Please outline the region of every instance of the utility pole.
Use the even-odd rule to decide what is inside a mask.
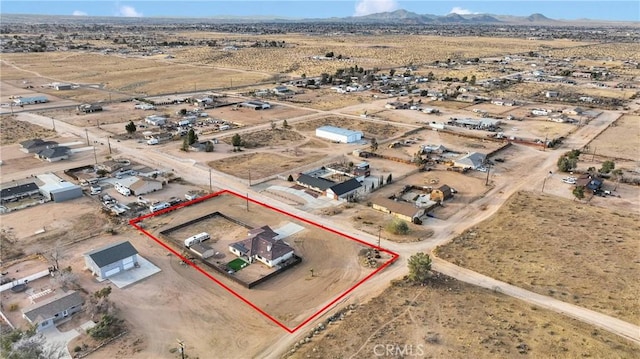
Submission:
[[[249,187],[251,187],[251,172],[249,168],[248,175]]]
[[[178,349],[181,355],[181,359],[185,359],[185,352],[184,343],[183,341],[178,339],[179,348]]]
[[[93,149],[95,164],[97,165],[98,163],[96,151],[96,147],[94,146],[93,145]]]
[[[246,211],[249,212],[249,194],[247,191],[246,198]]]
[[[53,131],[56,131],[55,124],[55,120],[52,116],[52,121]]]
[[[112,136],[108,136],[107,139],[109,152],[110,156],[112,153],[112,149],[110,143],[110,137]]]
[[[543,180],[541,192],[544,193],[545,183],[546,185],[546,180],[552,175],[552,171],[549,171],[549,175],[545,176],[544,180]]]
[[[489,163],[487,166],[487,173],[485,186],[488,186],[489,182],[489,177],[491,166]]]
[[[382,227],[380,226],[378,226],[378,236],[377,247],[375,250],[375,258],[380,258],[380,251],[379,251],[381,240],[381,231]]]
[[[87,146],[89,146],[90,145],[89,140],[88,134],[88,130],[89,129],[85,128],[85,132],[86,136]]]
[[[210,167],[209,169],[209,182],[210,192],[212,192],[212,171]]]

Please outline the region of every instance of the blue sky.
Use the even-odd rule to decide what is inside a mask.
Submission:
[[[466,1],[442,0],[438,1],[420,0],[409,1],[399,0],[300,0],[278,1],[261,0],[245,1],[241,0],[159,1],[110,1],[96,0],[70,1],[0,0],[0,13],[69,15],[149,17],[203,17],[227,15],[244,16],[264,15],[297,18],[314,18],[341,17],[404,9],[421,14],[429,14],[444,15],[452,12],[463,13],[484,13],[527,16],[533,13],[540,13],[555,19],[575,19],[584,18],[608,20],[640,21],[640,1],[636,0],[613,1],[605,0],[596,1],[560,0],[541,1],[521,0],[481,1],[476,0]]]

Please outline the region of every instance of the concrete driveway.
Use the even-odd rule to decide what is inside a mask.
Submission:
[[[63,354],[59,359],[71,359],[72,357],[68,349],[68,343],[80,334],[75,328],[71,330],[66,332],[60,332],[56,327],[52,327],[40,332],[45,338],[45,346],[52,350],[62,350]]]

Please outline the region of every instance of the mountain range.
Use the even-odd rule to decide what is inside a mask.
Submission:
[[[418,25],[458,24],[517,25],[562,26],[569,25],[585,26],[596,25],[622,25],[639,26],[640,22],[622,22],[584,19],[568,20],[551,19],[539,13],[535,13],[528,16],[500,15],[490,14],[460,14],[452,13],[445,15],[419,14],[402,9],[394,11],[378,13],[362,16],[319,18],[289,18],[277,16],[236,16],[224,15],[188,18],[182,17],[173,18],[167,17],[145,17],[131,18],[123,17],[44,15],[2,14],[2,22],[6,24],[13,23],[20,23],[24,24],[35,23],[141,23],[149,24],[158,23],[166,23],[172,20],[179,23],[213,23],[224,24],[275,23],[328,23],[361,24]]]

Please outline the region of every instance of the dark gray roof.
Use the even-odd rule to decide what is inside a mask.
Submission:
[[[37,321],[39,316],[43,319],[48,319],[54,317],[54,315],[75,306],[83,304],[83,300],[79,292],[73,291],[65,293],[60,293],[39,303],[37,303],[26,308],[21,312],[32,322]]]
[[[352,191],[362,186],[361,183],[354,178],[353,178],[349,180],[332,186],[330,188],[335,194],[339,196]]]
[[[38,152],[38,156],[44,158],[55,158],[65,156],[69,154],[70,150],[69,148],[64,146],[49,148],[48,148]]]
[[[297,180],[300,184],[304,184],[321,190],[325,190],[331,186],[335,185],[335,182],[322,178],[310,176],[306,174],[300,174]]]
[[[231,244],[231,246],[239,251],[244,255],[253,257],[253,256],[258,255],[268,260],[273,260],[281,257],[293,251],[293,249],[281,240],[275,239],[278,234],[268,226],[264,226],[250,231],[247,239]]]
[[[123,259],[134,255],[138,253],[136,249],[132,246],[130,242],[126,241],[114,244],[95,250],[85,253],[85,256],[89,256],[97,266],[101,268],[105,266]]]
[[[39,191],[38,187],[35,183],[31,182],[31,183],[24,184],[12,187],[7,188],[3,188],[0,192],[0,198],[3,199],[21,195],[21,194],[30,192]]]
[[[27,141],[20,142],[20,146],[24,148],[28,148],[40,145],[45,142],[41,139],[37,138],[38,139],[25,140]]]

